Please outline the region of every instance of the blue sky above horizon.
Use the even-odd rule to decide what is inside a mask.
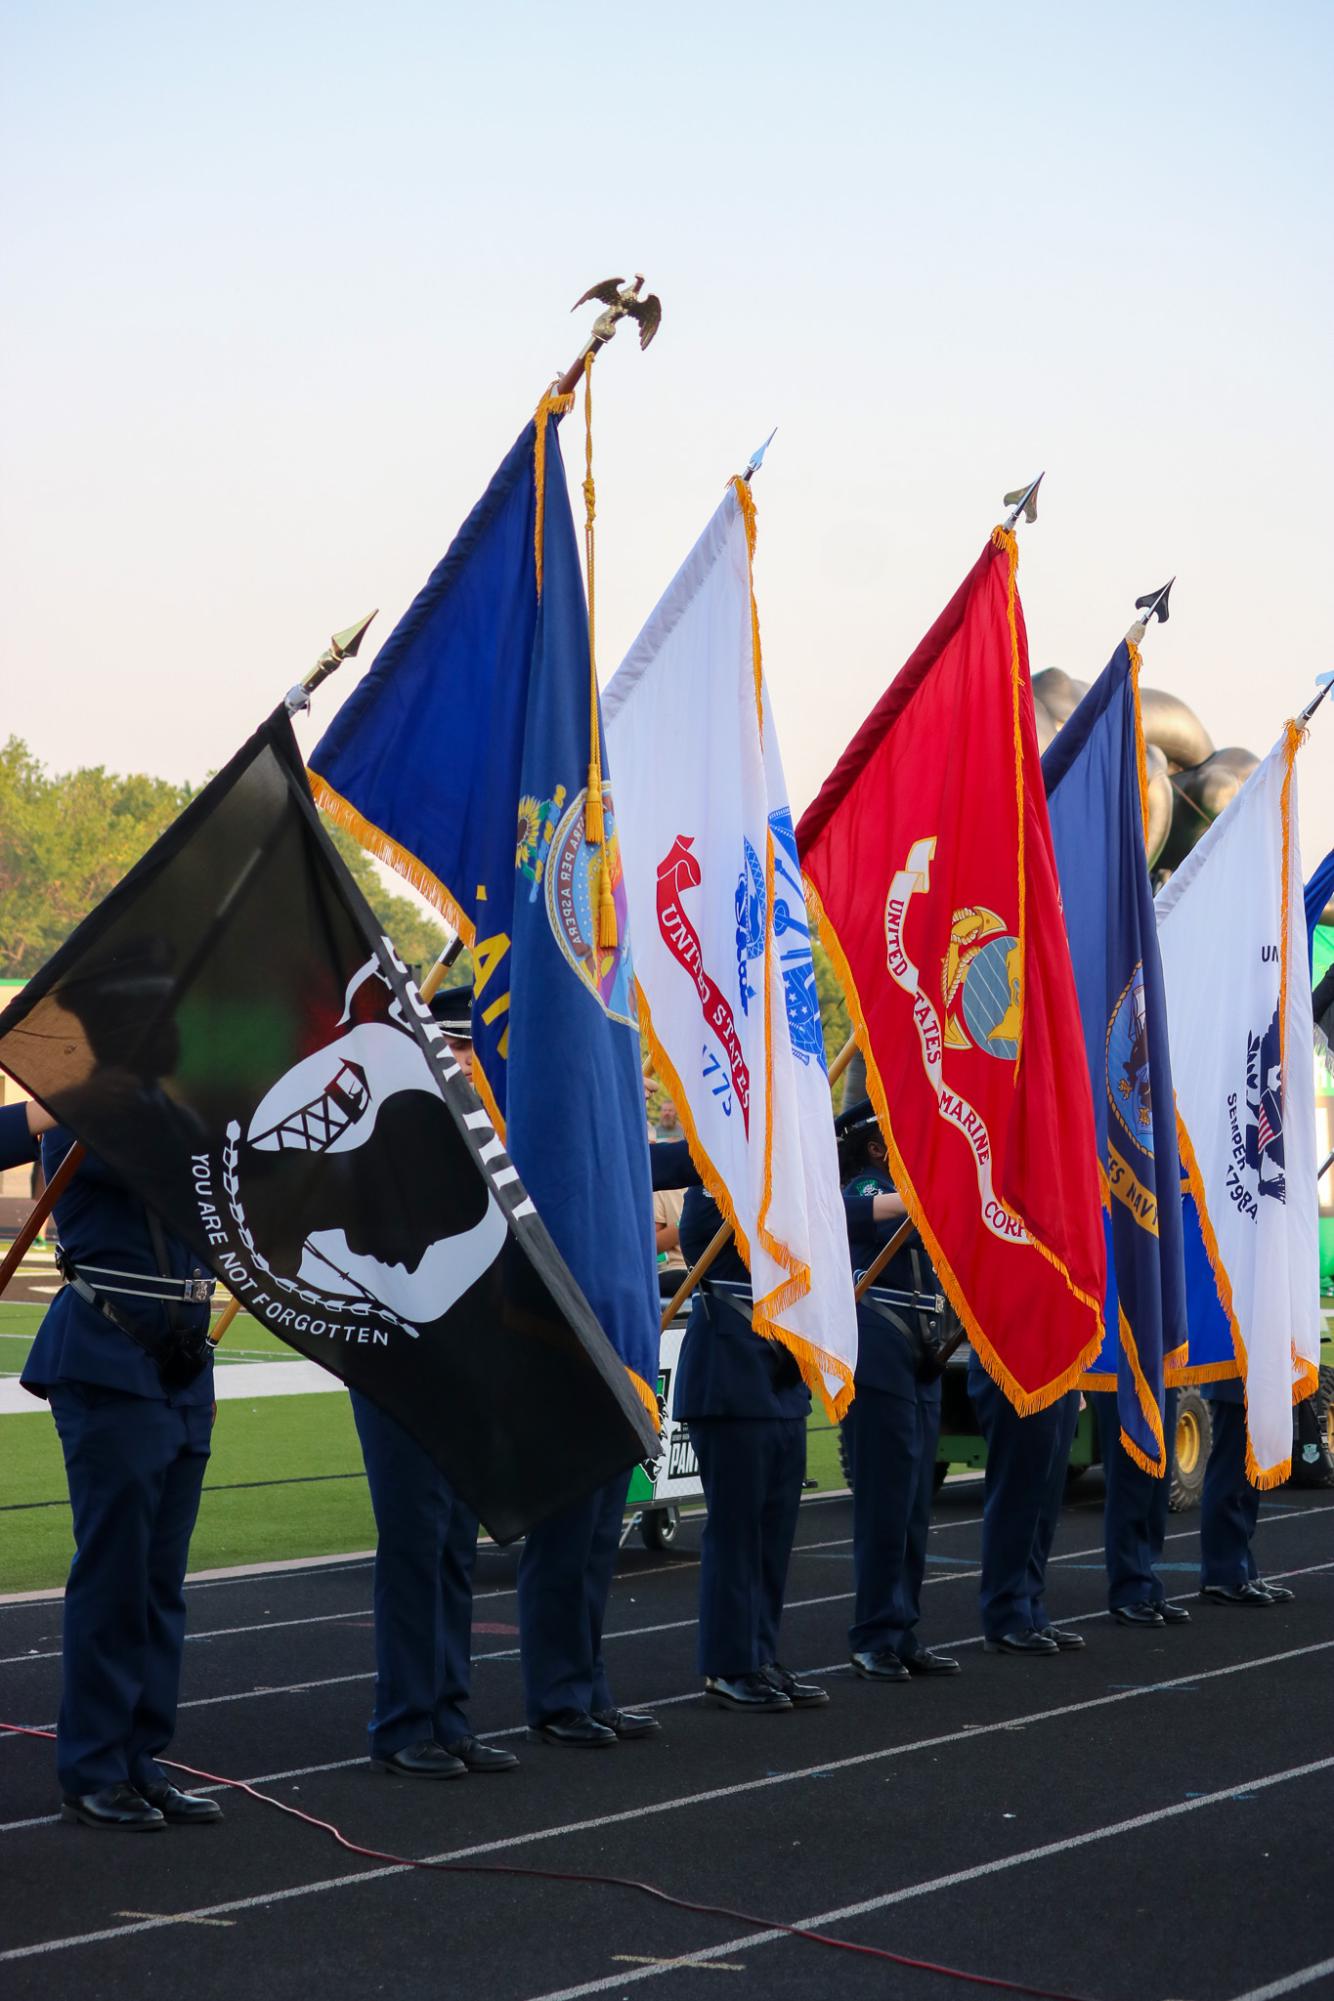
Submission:
[[[779,425],[760,483],[757,574],[766,663],[798,810],[976,555],[1006,488],[1046,467],[1042,520],[1023,536],[1021,578],[1033,663],[1091,678],[1129,622],[1134,596],[1177,572],[1173,621],[1145,643],[1145,679],[1191,701],[1216,742],[1265,751],[1334,658],[1330,223],[1334,9],[1316,4],[989,8],[884,5],[607,7],[243,4],[216,10],[53,3],[10,8],[0,28],[4,291],[0,580],[5,610],[4,734],[19,734],[56,770],[91,761],[196,780],[222,761],[338,628],[378,604],[377,642],[391,629],[588,321],[567,309],[590,282],[640,268],[665,301],[663,332],[645,356],[623,336],[598,365],[599,659],[607,678],[711,511],[725,478]],[[1334,842],[1334,714],[1320,713],[1300,766],[1307,867]],[[346,674],[323,697],[314,731],[328,722]]]

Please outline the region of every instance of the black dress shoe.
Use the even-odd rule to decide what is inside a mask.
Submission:
[[[769,1681],[763,1673],[752,1672],[733,1677],[705,1677],[705,1696],[725,1708],[756,1713],[792,1710],[793,1705],[788,1695]]]
[[[168,1782],[142,1785],[139,1789],[143,1798],[161,1813],[166,1821],[179,1824],[202,1824],[220,1821],[223,1817],[221,1807],[215,1799],[185,1792]]]
[[[913,1676],[952,1675],[960,1672],[960,1662],[938,1651],[918,1647],[915,1651],[902,1653],[899,1658],[909,1674]]]
[[[760,1672],[771,1687],[783,1693],[794,1707],[812,1707],[827,1704],[829,1699],[827,1691],[821,1686],[812,1682],[801,1681],[779,1663],[773,1662],[766,1665]]]
[[[1268,1595],[1273,1603],[1280,1603],[1293,1602],[1295,1594],[1291,1589],[1283,1585],[1263,1579],[1254,1580]]]
[[[427,1779],[451,1779],[464,1776],[468,1768],[463,1761],[432,1740],[426,1739],[383,1758],[372,1757],[371,1762],[374,1769],[388,1774]]]
[[[1186,1608],[1167,1601],[1157,1603],[1156,1609],[1165,1625],[1179,1625],[1191,1622],[1191,1614]]]
[[[443,1747],[449,1756],[463,1764],[469,1772],[484,1773],[514,1769],[518,1764],[517,1756],[512,1752],[483,1744],[474,1736],[470,1735],[447,1742]]]
[[[617,1737],[612,1729],[594,1719],[590,1714],[575,1710],[565,1710],[527,1728],[528,1740],[572,1748],[607,1748],[615,1745]]]
[[[613,1707],[592,1711],[594,1720],[614,1733],[618,1739],[629,1740],[660,1734],[661,1725],[657,1718],[647,1713]]]
[[[1059,1651],[1076,1651],[1085,1649],[1086,1643],[1084,1636],[1069,1629],[1060,1628],[1054,1625],[1049,1625],[1039,1630],[1040,1636],[1053,1642]]]
[[[1111,1609],[1111,1615],[1116,1622],[1129,1627],[1150,1628],[1160,1628],[1166,1623],[1158,1607],[1148,1602],[1140,1602]]]
[[[909,1680],[909,1671],[900,1658],[891,1648],[855,1651],[850,1657],[855,1672],[862,1678],[886,1682],[900,1682]]]
[[[157,1831],[166,1827],[163,1812],[150,1805],[140,1792],[126,1782],[81,1795],[64,1796],[60,1810],[61,1820],[97,1828],[124,1831]]]
[[[1059,1650],[1057,1642],[1030,1628],[1011,1630],[995,1638],[984,1639],[984,1651],[1028,1656],[1055,1655]]]
[[[1267,1589],[1254,1581],[1247,1581],[1238,1586],[1208,1585],[1201,1587],[1200,1595],[1202,1599],[1216,1603],[1255,1609],[1266,1609],[1272,1607],[1274,1600]]]

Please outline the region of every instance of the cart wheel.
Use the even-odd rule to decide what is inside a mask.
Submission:
[[[679,1526],[679,1509],[673,1505],[644,1510],[640,1524],[640,1536],[646,1548],[666,1551],[675,1543]]]
[[[1212,1421],[1208,1403],[1194,1387],[1184,1387],[1179,1396],[1170,1476],[1169,1507],[1173,1513],[1191,1510],[1199,1504],[1212,1438]]]

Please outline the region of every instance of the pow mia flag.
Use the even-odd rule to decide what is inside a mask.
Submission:
[[[649,1418],[525,1192],[488,1117],[319,823],[289,721],[278,709],[0,1016],[0,1063],[192,1246],[260,1324],[379,1404],[420,1442],[497,1539],[508,1540],[657,1450]]]

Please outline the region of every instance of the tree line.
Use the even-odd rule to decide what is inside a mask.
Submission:
[[[198,787],[140,774],[118,774],[98,765],[60,774],[50,772],[19,737],[11,737],[0,752],[0,978],[24,980],[35,974],[81,920],[110,891],[192,799]],[[388,889],[375,865],[351,835],[325,820],[326,829],[357,884],[404,962],[423,971],[436,959],[445,942],[445,929],[411,900]],[[818,994],[827,1050],[831,1059],[848,1035],[848,1013],[832,966],[817,939],[813,944]],[[468,978],[470,968],[466,952],[450,973],[451,983]]]

